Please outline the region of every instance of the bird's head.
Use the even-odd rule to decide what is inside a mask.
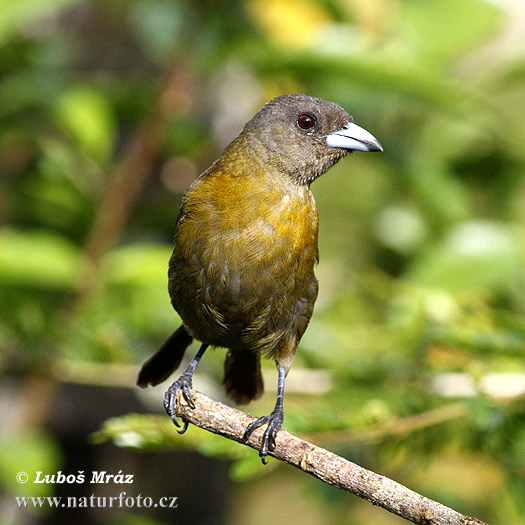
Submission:
[[[384,151],[375,137],[362,128],[354,124],[351,116],[339,105],[306,95],[292,94],[277,97],[269,102],[245,125],[244,132],[248,145],[253,148],[253,153],[269,166],[289,175],[299,183],[308,185],[325,172],[339,160],[353,150],[366,151]]]

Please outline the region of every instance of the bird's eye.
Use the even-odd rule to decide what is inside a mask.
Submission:
[[[298,117],[297,123],[300,128],[304,130],[310,130],[314,127],[316,123],[316,119],[312,116],[307,114],[303,114]]]

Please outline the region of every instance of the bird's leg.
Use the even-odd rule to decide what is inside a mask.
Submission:
[[[177,392],[181,389],[186,400],[191,408],[195,408],[191,395],[190,390],[192,387],[192,380],[195,369],[206,349],[208,345],[203,343],[188,365],[186,369],[182,374],[168,389],[165,394],[164,405],[165,410],[172,419],[177,428],[181,426],[177,419],[175,408]],[[185,419],[183,429],[177,431],[182,435],[187,429],[189,422]]]
[[[249,424],[243,436],[243,440],[246,441],[254,430],[267,423],[267,427],[263,434],[261,446],[259,454],[262,460],[263,464],[267,464],[266,459],[268,452],[275,450],[275,438],[283,423],[284,416],[283,405],[284,387],[285,383],[286,371],[284,367],[278,367],[278,380],[276,404],[271,414],[261,417]]]

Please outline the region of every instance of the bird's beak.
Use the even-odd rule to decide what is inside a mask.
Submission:
[[[353,123],[349,122],[341,129],[326,136],[326,144],[330,147],[334,147],[367,152],[378,151],[384,151],[378,140],[369,132]]]

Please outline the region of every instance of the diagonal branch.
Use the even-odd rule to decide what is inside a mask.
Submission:
[[[270,453],[273,457],[290,464],[329,484],[354,494],[399,516],[414,523],[430,525],[487,525],[476,519],[463,515],[440,503],[427,498],[390,479],[370,471],[335,454],[301,439],[281,429],[276,437],[276,449]],[[195,404],[194,410],[189,407],[179,391],[177,398],[176,414],[201,428],[241,443],[244,432],[248,424],[254,419],[249,415],[214,400],[196,391],[192,391],[192,397]],[[253,432],[246,444],[257,450],[260,445],[260,440],[264,429],[260,428]]]

